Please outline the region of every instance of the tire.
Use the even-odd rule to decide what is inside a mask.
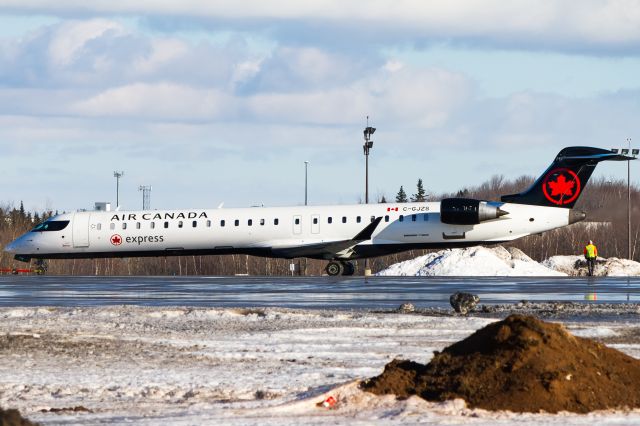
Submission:
[[[355,271],[355,265],[351,262],[347,262],[343,263],[343,271],[342,275],[346,276],[350,276],[354,275]]]
[[[332,261],[327,264],[326,269],[325,268],[326,272],[329,276],[337,276],[342,274],[344,270],[343,266],[341,263],[335,262]]]

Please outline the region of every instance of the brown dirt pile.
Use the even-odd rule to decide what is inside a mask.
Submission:
[[[37,426],[37,423],[34,423],[22,417],[19,411],[14,409],[9,409],[5,410],[0,407],[0,426]]]
[[[507,410],[515,412],[538,412],[542,410],[551,413],[566,411],[582,413],[611,408],[640,408],[640,361],[594,341],[569,334],[561,325],[543,322],[531,316],[512,315],[502,321],[490,324],[467,338],[435,353],[431,362],[426,365],[406,360],[395,360],[386,365],[383,374],[360,384],[364,390],[377,394],[394,394],[401,398],[416,395],[430,401],[443,401],[458,398],[464,399],[469,407],[491,410]]]

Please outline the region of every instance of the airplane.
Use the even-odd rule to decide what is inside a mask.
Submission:
[[[355,274],[353,260],[417,249],[439,249],[503,243],[569,225],[585,219],[586,214],[573,208],[598,163],[607,160],[627,161],[635,158],[602,149],[591,147],[568,147],[561,150],[547,170],[523,193],[502,196],[500,201],[459,198],[447,198],[437,202],[394,203],[312,206],[124,211],[82,211],[60,214],[40,224],[5,247],[5,251],[14,254],[15,259],[28,262],[32,259],[56,259],[238,254],[283,258],[303,257],[327,260],[326,273],[330,276]]]

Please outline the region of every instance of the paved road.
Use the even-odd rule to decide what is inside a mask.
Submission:
[[[418,278],[414,277],[387,277],[335,279],[324,277],[81,277],[48,276],[0,276],[0,306],[93,306],[116,305],[237,307],[264,306],[297,308],[356,309],[382,309],[398,307],[401,303],[410,302],[419,307],[449,307],[448,297],[457,290],[478,294],[483,304],[506,303],[522,300],[535,301],[569,301],[589,303],[607,302],[611,303],[640,302],[640,277],[626,278],[521,278],[499,277],[463,278],[439,277]]]

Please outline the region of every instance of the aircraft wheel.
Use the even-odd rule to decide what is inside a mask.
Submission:
[[[355,265],[351,262],[345,262],[341,265],[343,265],[343,270],[342,275],[349,276],[353,275],[355,272]]]
[[[341,263],[332,261],[328,263],[326,267],[326,271],[329,276],[337,276],[343,273],[344,269],[343,265]]]

